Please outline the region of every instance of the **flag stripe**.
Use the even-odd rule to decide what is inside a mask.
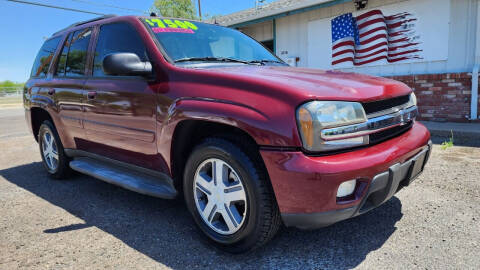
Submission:
[[[347,49],[337,52],[336,51],[333,55],[332,53],[332,57],[336,57],[343,54],[348,53],[355,53],[355,51],[352,47],[351,49]]]
[[[353,40],[349,40],[351,41],[345,41],[338,43],[334,45],[333,44],[333,49],[336,49],[343,46],[353,46],[355,45]]]
[[[365,40],[360,42],[360,45],[366,45],[377,40],[382,39],[386,39],[388,38],[387,34],[379,34],[377,35],[376,35]]]
[[[386,26],[379,26],[381,27],[374,28],[364,32],[360,33],[360,39],[366,36],[376,32],[379,31],[383,30],[386,31],[388,30]]]
[[[338,60],[332,61],[332,65],[336,65],[344,62],[353,62],[354,60],[354,58],[352,57],[347,57],[349,58],[345,58]]]
[[[357,54],[355,54],[355,58],[358,59],[363,59],[371,57],[377,55],[381,53],[388,53],[388,47],[385,46],[385,47],[373,52],[369,53],[370,54],[361,55],[361,56]]]
[[[376,49],[383,46],[388,47],[388,43],[386,42],[380,42],[382,43],[378,43],[370,47],[368,47],[364,49],[356,49],[355,51],[356,53],[361,54],[368,53],[368,52]]]
[[[357,16],[356,20],[361,20],[374,15],[382,15],[383,17],[383,13],[379,10],[373,10],[371,11],[370,11],[361,15]]]

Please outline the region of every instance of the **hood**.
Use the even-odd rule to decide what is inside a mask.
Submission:
[[[250,66],[216,68],[210,69],[211,72],[227,74],[233,76],[238,77],[243,80],[251,80],[264,83],[278,91],[287,91],[291,94],[303,99],[343,100],[346,101],[358,101],[365,102],[395,97],[409,94],[411,90],[408,86],[401,82],[385,78],[353,73],[303,68],[268,66]]]

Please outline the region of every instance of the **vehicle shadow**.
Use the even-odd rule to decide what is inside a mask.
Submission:
[[[67,181],[57,181],[49,179],[40,162],[0,170],[0,175],[10,182],[63,209],[83,220],[85,224],[73,224],[57,228],[40,228],[43,233],[54,234],[94,226],[112,235],[134,249],[167,266],[175,269],[194,268],[236,269],[283,268],[301,268],[348,269],[359,265],[369,253],[381,247],[396,230],[395,223],[401,219],[401,202],[395,197],[384,205],[364,215],[316,231],[305,231],[294,229],[283,229],[277,237],[266,246],[249,254],[231,255],[210,247],[196,229],[183,203],[179,200],[163,200],[134,193],[86,176],[78,175]]]

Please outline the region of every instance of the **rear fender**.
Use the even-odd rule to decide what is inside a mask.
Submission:
[[[66,133],[61,131],[65,129],[59,117],[57,104],[55,100],[48,93],[48,87],[34,87],[36,86],[30,88],[29,94],[28,101],[25,102],[26,106],[28,103],[28,108],[27,113],[30,113],[30,121],[33,121],[35,119],[32,114],[36,111],[35,108],[41,109],[48,113],[54,125],[58,132],[60,139],[62,143],[65,148],[75,148],[75,143],[73,139],[68,136]],[[28,123],[33,127],[33,122]],[[38,134],[32,134],[35,136]]]

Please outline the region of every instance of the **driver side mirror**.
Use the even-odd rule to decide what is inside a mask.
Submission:
[[[142,62],[138,55],[131,53],[113,53],[104,57],[103,62],[103,67],[104,73],[108,75],[127,76],[147,76],[152,74],[152,66],[150,62]]]

